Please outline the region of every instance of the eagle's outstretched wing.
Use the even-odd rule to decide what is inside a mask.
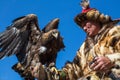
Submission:
[[[59,19],[57,18],[53,20],[50,22],[49,23],[42,31],[39,28],[38,23],[37,16],[33,14],[28,14],[30,15],[25,16],[15,19],[11,25],[2,33],[0,35],[0,59],[1,59],[6,56],[10,56],[11,55],[16,54],[17,57],[20,62],[23,63],[25,62],[26,58],[31,58],[31,57],[34,52],[34,51],[38,51],[35,49],[38,49],[40,54],[41,46],[44,45],[49,44],[49,40],[50,42],[53,38],[53,34],[55,37],[56,33],[60,33],[56,30],[57,29],[58,23],[59,23]],[[48,29],[48,25],[49,27],[49,28],[54,26],[55,27],[56,27],[56,29],[54,27],[54,30]]]
[[[43,32],[47,32],[54,29],[58,29],[58,25],[59,19],[57,18],[55,19],[54,20],[54,21],[47,24],[42,30]]]
[[[0,34],[0,59],[6,56],[9,56],[13,54],[17,54],[22,53],[24,56],[25,54],[28,50],[31,44],[33,44],[33,42],[36,36],[32,36],[35,35],[33,34],[38,35],[38,39],[40,37],[41,33],[40,29],[39,29],[37,17],[33,14],[31,14],[29,15],[15,19],[12,24],[12,25],[9,26],[4,32]]]

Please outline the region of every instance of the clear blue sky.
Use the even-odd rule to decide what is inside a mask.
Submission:
[[[7,26],[10,25],[12,20],[20,16],[21,16],[33,13],[37,15],[38,17],[40,28],[42,28],[51,20],[55,18],[60,18],[59,30],[64,38],[64,42],[66,47],[65,50],[66,51],[60,51],[58,55],[57,62],[57,64],[56,64],[59,69],[63,66],[64,66],[65,62],[68,60],[72,61],[74,57],[76,54],[76,52],[79,48],[82,43],[85,39],[86,35],[85,34],[75,23],[73,19],[74,19],[75,15],[76,15],[81,12],[81,7],[79,6],[80,0],[0,0],[0,32],[4,31]],[[111,16],[113,19],[120,18],[120,11],[119,7],[120,3],[120,0],[91,0],[91,7],[94,7],[98,9],[105,14],[111,15]],[[18,74],[11,69],[12,65],[16,63],[17,61],[16,57],[14,56],[10,56],[12,57],[7,57],[2,60],[0,60],[0,80],[22,80]]]

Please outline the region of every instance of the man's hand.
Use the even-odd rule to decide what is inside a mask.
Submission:
[[[102,71],[106,72],[110,71],[110,70],[113,66],[113,64],[109,58],[107,57],[102,56],[100,57],[95,57],[94,64],[93,62],[90,66],[90,68],[96,71],[97,71],[104,72]]]

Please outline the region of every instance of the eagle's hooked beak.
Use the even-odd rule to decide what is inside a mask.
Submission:
[[[54,37],[57,39],[59,35],[59,33],[57,32],[53,32],[52,36],[53,34],[53,38]]]

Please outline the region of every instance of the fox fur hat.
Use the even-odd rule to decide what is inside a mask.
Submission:
[[[98,23],[102,24],[111,23],[112,22],[116,24],[117,23],[120,21],[120,19],[116,20],[113,21],[110,16],[106,15],[104,15],[104,14],[99,12],[98,10],[94,8],[90,8],[89,4],[89,0],[82,0],[81,3],[82,9],[83,9],[81,13],[76,16],[75,17],[74,19],[77,24],[81,27],[83,27],[82,24],[83,22],[91,20],[90,21],[100,22]]]

